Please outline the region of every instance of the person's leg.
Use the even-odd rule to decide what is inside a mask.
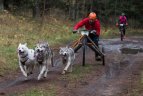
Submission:
[[[99,53],[95,52],[95,56],[97,61],[101,61],[101,55],[100,57]],[[95,43],[98,48],[99,48],[99,44],[97,40]]]
[[[126,26],[124,26],[123,35],[124,40],[126,38],[125,34],[126,30]]]
[[[125,36],[125,30],[126,30],[124,25],[123,35]]]
[[[98,44],[99,38],[99,36],[95,36],[93,42],[94,40],[95,45],[99,48],[99,42]],[[95,52],[95,56],[97,61],[100,61],[101,59],[101,55],[100,57],[99,53]]]
[[[99,49],[99,42],[98,44],[99,38],[99,36],[92,34],[89,35],[89,36],[91,39],[95,44]],[[95,56],[97,61],[100,61],[101,59],[100,55],[96,52],[95,51]]]
[[[99,48],[98,41],[97,41],[95,42],[94,42],[97,47]],[[96,52],[95,54],[97,58],[99,56],[100,55]]]

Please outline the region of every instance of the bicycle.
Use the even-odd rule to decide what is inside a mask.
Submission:
[[[95,56],[97,52],[99,55],[100,56],[101,56],[102,65],[105,65],[105,55],[103,53],[103,49],[105,48],[103,48],[100,50],[97,46],[91,39],[89,36],[90,31],[86,30],[80,30],[78,33],[82,34],[81,35],[79,39],[75,41],[73,45],[71,47],[74,49],[75,53],[82,47],[83,54],[82,61],[82,66],[85,66],[85,56],[86,46],[87,46],[92,49],[95,53]],[[88,39],[89,42],[87,42]]]
[[[126,24],[119,24],[120,36],[121,41],[123,41],[124,37],[125,25]]]

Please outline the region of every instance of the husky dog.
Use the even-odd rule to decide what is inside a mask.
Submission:
[[[73,49],[66,46],[67,47],[61,47],[59,53],[62,57],[62,62],[65,66],[64,71],[63,69],[62,74],[65,74],[68,69],[68,67],[69,69],[70,67],[69,72],[72,72],[72,66],[75,59],[75,54]]]
[[[31,74],[32,74],[32,73],[34,66],[35,62],[34,55],[34,50],[33,49],[29,49],[27,46],[27,43],[23,44],[20,43],[17,50],[18,54],[19,62],[19,64],[21,71],[25,77],[26,77]]]
[[[52,64],[53,66],[53,53],[49,46],[47,42],[40,42],[36,45],[35,52],[35,56],[36,62],[38,65],[39,67],[40,65],[40,72],[38,78],[38,80],[40,80],[43,74],[44,77],[47,77],[47,72],[49,71],[48,68],[48,64]]]

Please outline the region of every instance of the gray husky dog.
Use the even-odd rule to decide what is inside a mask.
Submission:
[[[32,74],[33,69],[35,64],[34,51],[33,49],[29,49],[27,46],[27,43],[23,44],[20,43],[17,49],[19,62],[19,66],[21,70],[21,71],[26,78],[27,78],[28,75]]]
[[[39,42],[36,46],[35,50],[35,54],[34,52],[35,56],[36,62],[40,68],[40,72],[38,76],[38,80],[40,80],[42,76],[47,77],[47,72],[49,71],[48,66],[48,64],[52,64],[53,66],[53,53],[47,42]]]
[[[60,47],[60,49],[59,53],[62,57],[62,62],[65,66],[64,71],[63,69],[62,74],[65,74],[68,69],[69,69],[69,72],[72,72],[72,69],[73,63],[75,59],[75,54],[73,49],[69,47],[65,46],[67,47]]]

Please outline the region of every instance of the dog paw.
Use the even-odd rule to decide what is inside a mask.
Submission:
[[[26,76],[24,77],[28,77],[28,75],[26,73],[22,75]]]
[[[62,73],[64,75],[66,73],[65,69]]]
[[[42,79],[41,78],[40,75],[37,79],[38,80]]]
[[[46,78],[47,76],[48,75],[44,75],[43,78]]]
[[[47,76],[47,74],[42,77],[46,78]]]
[[[46,78],[46,76],[43,76],[43,78]]]

